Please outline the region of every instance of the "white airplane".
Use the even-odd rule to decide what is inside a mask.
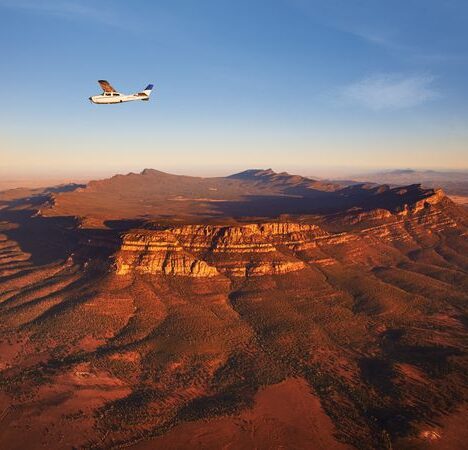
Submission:
[[[98,82],[103,90],[103,94],[89,97],[89,99],[92,103],[99,104],[110,104],[126,102],[138,100],[148,101],[150,97],[153,87],[151,83],[142,91],[135,94],[126,95],[118,92],[105,80],[99,80]]]

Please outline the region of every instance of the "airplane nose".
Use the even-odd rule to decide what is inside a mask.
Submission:
[[[89,101],[92,102],[93,102],[93,101],[92,97],[89,97]]]

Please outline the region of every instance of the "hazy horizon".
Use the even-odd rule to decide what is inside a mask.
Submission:
[[[88,169],[78,169],[66,168],[62,170],[37,170],[33,168],[24,170],[12,170],[0,168],[0,177],[11,180],[27,178],[36,179],[71,178],[83,179],[95,177],[106,177],[118,174],[139,173],[145,169],[152,169],[174,174],[206,177],[213,176],[224,176],[251,169],[271,169],[277,172],[286,172],[306,176],[316,175],[323,178],[358,175],[400,170],[429,171],[452,173],[456,172],[463,173],[468,173],[468,167],[453,168],[440,166],[407,166],[403,165],[385,166],[343,166],[323,165],[297,166],[290,164],[280,165],[276,164],[250,165],[240,163],[235,165],[223,166],[205,165],[178,165],[156,164],[133,164],[126,166],[96,167]]]
[[[462,173],[468,175],[468,169],[451,169],[439,168],[433,169],[409,167],[387,168],[373,168],[357,167],[353,169],[342,167],[330,167],[292,168],[288,170],[282,167],[273,166],[257,167],[236,167],[205,170],[198,168],[188,168],[184,172],[184,168],[166,168],[148,166],[144,167],[116,170],[109,169],[105,170],[101,169],[87,172],[73,172],[65,173],[57,172],[37,174],[29,173],[0,173],[0,190],[24,187],[25,188],[41,187],[69,182],[86,183],[92,180],[108,178],[117,174],[125,175],[131,173],[139,173],[146,169],[153,169],[176,175],[183,175],[201,177],[221,177],[231,175],[249,169],[257,169],[262,170],[271,169],[278,173],[283,172],[314,178],[336,180],[347,179],[380,173],[391,172],[398,170],[413,170],[419,172],[433,171],[440,173]]]

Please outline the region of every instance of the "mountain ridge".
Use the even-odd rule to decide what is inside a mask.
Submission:
[[[189,221],[225,220],[258,220],[276,218],[286,215],[320,215],[341,212],[351,208],[363,209],[386,208],[390,210],[397,210],[435,194],[434,190],[422,188],[417,184],[398,188],[370,185],[364,183],[348,186],[336,183],[326,183],[297,175],[292,175],[285,172],[277,173],[269,169],[252,169],[225,177],[203,178],[169,174],[151,169],[145,169],[138,174],[117,175],[108,179],[92,181],[84,188],[52,195],[48,206],[40,210],[45,217],[60,216],[79,216],[89,225],[104,226],[104,220],[144,220],[176,218]]]

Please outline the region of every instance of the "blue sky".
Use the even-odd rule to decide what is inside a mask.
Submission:
[[[345,172],[396,167],[468,169],[468,2],[461,0],[190,0],[136,1],[43,0],[0,0],[0,51],[3,59],[0,74],[0,174],[62,174],[79,175],[121,172],[151,167],[178,173],[222,174],[250,167],[266,167],[308,174],[332,170]],[[152,81],[156,88],[151,101],[111,106],[91,105],[87,98],[101,91],[95,81],[104,77],[122,92],[136,92]]]

